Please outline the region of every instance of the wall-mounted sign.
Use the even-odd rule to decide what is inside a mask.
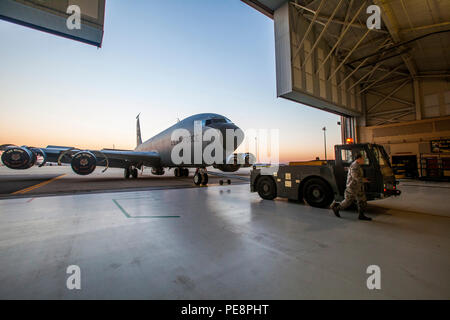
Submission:
[[[450,139],[446,139],[444,140],[432,140],[431,143],[431,151],[434,153],[450,153]]]

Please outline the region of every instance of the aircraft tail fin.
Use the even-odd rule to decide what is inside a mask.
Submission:
[[[140,126],[140,121],[139,119],[140,113],[139,113],[136,118],[137,119],[136,128],[137,142],[137,146],[141,145],[142,143],[141,131]]]

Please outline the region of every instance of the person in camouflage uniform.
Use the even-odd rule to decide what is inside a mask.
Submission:
[[[332,203],[331,208],[336,216],[340,217],[339,211],[345,209],[351,205],[355,200],[357,203],[358,211],[360,220],[365,220],[369,221],[372,219],[364,215],[364,210],[367,204],[367,202],[364,190],[364,182],[369,182],[363,175],[363,170],[361,166],[364,162],[364,158],[362,154],[358,153],[354,162],[350,165],[347,177],[346,187],[344,197],[345,195],[345,199],[341,203],[335,202]]]

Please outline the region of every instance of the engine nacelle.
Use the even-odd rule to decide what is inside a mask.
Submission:
[[[214,165],[213,167],[218,169],[224,172],[234,172],[240,169],[242,167],[238,165],[228,164],[222,164],[220,165]]]
[[[249,167],[253,165],[256,161],[256,159],[254,155],[250,153],[236,153],[229,155],[227,158],[226,164],[222,164],[214,165],[214,167],[222,171],[227,172],[234,172],[244,167]]]
[[[35,153],[25,147],[8,147],[3,153],[1,157],[3,164],[7,167],[11,169],[22,170],[30,168],[36,163],[37,157]]]
[[[72,170],[79,175],[88,175],[90,174],[96,169],[97,159],[94,154],[88,151],[80,151],[73,156],[71,163]]]
[[[236,153],[238,154],[233,154],[231,159],[228,159],[231,160],[233,164],[237,164],[241,166],[242,167],[249,167],[256,163],[256,158],[253,154],[249,153]],[[228,161],[226,162],[229,163]]]

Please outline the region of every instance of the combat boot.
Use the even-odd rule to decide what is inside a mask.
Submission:
[[[360,220],[369,221],[373,220],[371,218],[366,216],[362,210],[358,210],[359,214],[359,215],[358,219]]]
[[[339,203],[338,203],[334,201],[333,202],[330,207],[335,215],[335,216],[339,218],[341,217],[339,212],[340,208],[340,207]]]

